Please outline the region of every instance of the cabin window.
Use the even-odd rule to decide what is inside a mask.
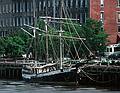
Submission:
[[[104,5],[104,0],[100,0],[101,7],[105,6]]]
[[[120,32],[120,26],[118,26],[118,32]]]
[[[109,48],[107,48],[106,52],[109,52]]]
[[[110,52],[112,52],[112,48],[110,48]]]
[[[101,17],[101,21],[103,24],[104,20],[104,12],[101,12],[100,17]]]
[[[120,0],[117,0],[117,6],[120,7]]]
[[[114,50],[114,52],[120,51],[120,47],[115,47]]]
[[[117,16],[118,20],[119,23],[120,21],[120,11]]]

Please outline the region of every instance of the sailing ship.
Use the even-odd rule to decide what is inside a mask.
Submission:
[[[61,28],[59,32],[59,36],[56,37],[58,37],[60,42],[59,41],[60,55],[59,53],[60,57],[59,60],[54,62],[52,60],[51,64],[49,61],[48,63],[48,55],[46,58],[47,58],[46,62],[42,64],[43,63],[38,62],[35,56],[35,61],[34,61],[31,63],[27,64],[25,63],[23,64],[22,73],[23,80],[30,82],[45,83],[50,83],[50,84],[52,83],[57,84],[57,83],[61,84],[65,84],[67,82],[75,84],[77,83],[77,68],[74,66],[70,66],[72,65],[68,66],[68,64],[66,67],[63,63],[62,43],[62,39],[63,37],[66,38],[65,36],[62,36],[62,27],[59,28]],[[33,31],[34,35],[33,36],[35,39],[36,35],[35,31],[36,29],[34,24]],[[61,16],[61,18],[56,18],[61,20],[63,19],[67,19],[66,18],[62,18],[62,15]],[[52,35],[46,34],[46,36],[55,36],[57,35]],[[35,18],[35,6],[34,8],[34,20]],[[47,31],[47,25],[45,22],[46,26],[46,33]],[[48,44],[47,44],[46,44],[47,49],[48,50]],[[47,19],[50,17],[45,17],[45,19]],[[69,37],[71,38],[75,38],[76,37]],[[76,38],[78,39],[82,40],[81,39],[81,38]],[[62,8],[61,10],[61,14],[62,14]],[[47,51],[47,56],[48,54],[48,53]],[[28,62],[27,59],[26,62]],[[23,28],[22,30],[24,30]],[[67,38],[69,38],[68,36]],[[48,41],[46,42],[48,43]]]

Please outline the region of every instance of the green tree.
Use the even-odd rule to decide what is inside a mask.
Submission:
[[[3,41],[5,41],[4,37],[0,37],[0,55],[1,57],[4,53],[5,55],[5,42]]]
[[[12,37],[5,37],[5,42],[6,44],[5,49],[5,53],[7,57],[13,57],[14,58],[22,56],[23,52],[24,53],[23,49],[24,47],[24,43],[25,43],[20,37],[16,36]]]
[[[90,19],[86,20],[86,24],[85,22],[83,25],[81,25],[78,23],[67,22],[64,26],[64,30],[67,32],[65,33],[67,36],[71,36],[85,38],[86,40],[84,42],[80,41],[75,41],[73,44],[73,39],[71,43],[71,41],[67,41],[69,42],[72,53],[76,59],[77,53],[74,51],[77,51],[80,57],[85,56],[86,54],[86,56],[90,54],[90,51],[94,53],[94,54],[99,51],[100,52],[104,52],[106,48],[106,45],[105,45],[107,41],[107,39],[106,41],[107,35],[102,27],[102,23],[100,21],[92,20],[94,19]],[[76,45],[76,49],[75,47]]]
[[[106,48],[107,39],[106,39],[108,35],[107,35],[102,27],[102,23],[99,21],[94,20],[92,19],[88,19],[84,25],[82,27],[84,32],[85,32],[84,36],[85,34],[86,42],[87,45],[91,51],[96,53],[97,51],[102,52],[104,52]]]

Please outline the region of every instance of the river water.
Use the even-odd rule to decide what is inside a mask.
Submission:
[[[81,86],[76,86],[78,87],[74,86],[62,86],[56,85],[58,86],[50,85],[42,85],[35,83],[26,83],[22,81],[12,81],[0,80],[0,93],[120,93],[120,90],[116,89],[108,88],[92,87],[84,86],[85,87]]]

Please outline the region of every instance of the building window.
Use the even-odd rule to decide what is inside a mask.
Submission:
[[[1,20],[0,21],[0,27],[2,27]]]
[[[9,11],[11,14],[12,10],[12,4],[9,4]]]
[[[0,4],[0,15],[2,13],[1,8],[2,10],[2,6]]]
[[[78,8],[78,0],[76,0],[76,8]]]
[[[70,7],[72,7],[73,1],[74,0],[71,0]]]
[[[41,0],[39,3],[39,11],[41,11]]]
[[[3,19],[3,27],[5,27],[5,19]]]
[[[13,10],[12,8],[14,14],[15,12],[15,4],[13,2]]]
[[[120,32],[120,26],[118,26],[118,32]]]
[[[16,3],[16,12],[18,12],[18,3]]]
[[[3,13],[5,13],[5,5],[3,5]]]
[[[120,7],[120,0],[117,0],[117,6]]]
[[[83,0],[80,1],[80,5],[82,8],[83,4]]]
[[[85,0],[85,7],[88,7],[88,2],[89,1]]]
[[[31,2],[27,2],[27,12],[30,12],[31,10]]]
[[[21,1],[20,3],[20,12],[24,11],[23,10],[23,5]]]
[[[15,26],[15,18],[13,18],[13,26]]]
[[[25,2],[23,2],[23,12],[25,12]]]
[[[11,17],[9,22],[10,26],[12,26],[12,19]]]
[[[8,8],[8,4],[6,4],[6,12],[7,14],[9,9]]]
[[[31,1],[31,13],[33,10],[33,3]]]
[[[120,22],[120,11],[117,15],[118,22]]]
[[[100,0],[100,4],[103,8],[104,4],[104,0]]]
[[[24,25],[23,24],[23,21],[21,16],[20,18],[20,26]]]
[[[48,1],[48,7],[52,6],[51,5],[50,1]]]
[[[101,12],[100,17],[102,24],[104,21],[104,12]]]

